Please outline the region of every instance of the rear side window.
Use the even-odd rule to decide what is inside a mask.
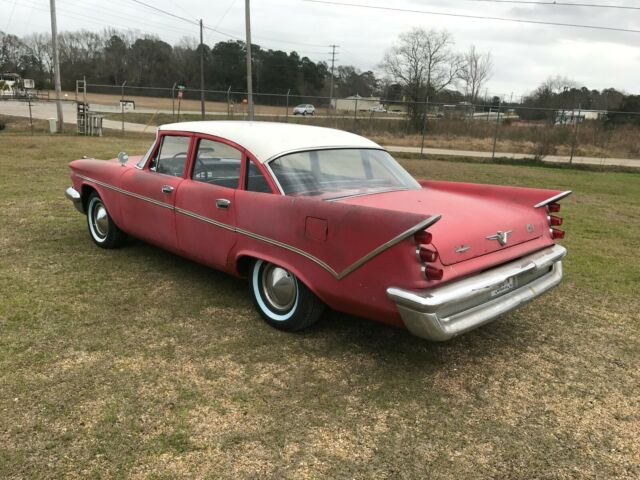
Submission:
[[[194,164],[192,178],[193,180],[212,184],[229,188],[238,188],[240,176],[242,153],[238,150],[228,145],[221,142],[205,139],[201,139],[198,143]]]
[[[247,163],[247,167],[246,171],[247,175],[246,182],[246,190],[249,191],[267,193],[273,193],[269,185],[267,180],[258,168],[252,161],[248,160]]]
[[[182,136],[164,135],[160,146],[152,160],[150,166],[150,170],[167,175],[178,176],[183,176],[189,148],[190,137],[186,136]]]

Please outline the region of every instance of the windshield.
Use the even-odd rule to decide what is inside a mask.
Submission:
[[[270,167],[286,195],[327,195],[332,198],[394,190],[419,189],[420,185],[386,151],[370,149],[333,149],[292,153],[278,158],[270,163]]]

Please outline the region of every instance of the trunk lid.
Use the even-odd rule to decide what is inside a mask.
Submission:
[[[441,262],[445,265],[450,265],[514,246],[540,237],[544,231],[544,220],[539,212],[533,208],[494,198],[486,199],[476,195],[424,188],[419,190],[409,190],[367,195],[342,199],[341,203],[374,207],[390,210],[430,215],[442,214],[441,220],[427,229],[433,236],[433,244],[438,251]]]

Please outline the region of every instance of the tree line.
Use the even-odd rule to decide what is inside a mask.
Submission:
[[[243,92],[246,87],[246,50],[244,42],[233,40],[201,46],[192,39],[185,39],[172,46],[155,36],[147,35],[138,36],[132,32],[107,29],[101,32],[82,31],[64,32],[59,35],[59,54],[63,89],[74,90],[76,80],[86,77],[89,83],[119,86],[126,80],[128,87],[170,87],[175,83],[194,89],[200,88],[200,56],[202,47],[205,60],[205,89]],[[400,35],[385,54],[379,66],[382,75],[378,76],[372,71],[362,71],[351,65],[339,65],[334,72],[334,97],[342,97],[358,94],[362,96],[379,96],[387,100],[407,102],[409,115],[417,128],[426,114],[425,102],[486,104],[490,106],[510,104],[504,99],[483,97],[483,89],[493,74],[493,59],[490,52],[481,52],[474,45],[462,52],[456,50],[453,37],[445,30],[414,28]],[[253,62],[253,84],[255,93],[287,94],[300,97],[328,97],[331,74],[326,61],[315,62],[297,52],[267,49],[252,44]],[[546,118],[549,114],[542,109],[584,109],[634,111],[640,110],[640,96],[629,95],[616,89],[592,90],[564,77],[551,77],[523,99],[518,106],[520,117],[534,120]],[[35,33],[21,37],[0,32],[0,73],[18,73],[24,78],[34,79],[39,90],[52,88],[53,69],[51,39],[49,34]],[[279,103],[283,99],[275,97],[265,102]],[[628,117],[637,121],[640,117]]]

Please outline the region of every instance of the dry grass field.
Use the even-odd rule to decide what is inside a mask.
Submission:
[[[568,251],[564,284],[535,302],[483,328],[444,344],[429,343],[402,331],[330,311],[309,331],[289,335],[266,326],[251,306],[247,284],[132,239],[122,250],[98,250],[88,238],[85,221],[62,195],[69,183],[67,161],[88,154],[107,159],[123,149],[132,154],[144,151],[150,137],[104,138],[29,136],[15,126],[0,134],[0,413],[0,479],[71,478],[158,478],[553,479],[636,479],[640,477],[640,299],[638,295],[640,234],[640,175],[538,167],[405,159],[404,164],[414,175],[432,178],[571,189],[576,193],[563,203]]]

